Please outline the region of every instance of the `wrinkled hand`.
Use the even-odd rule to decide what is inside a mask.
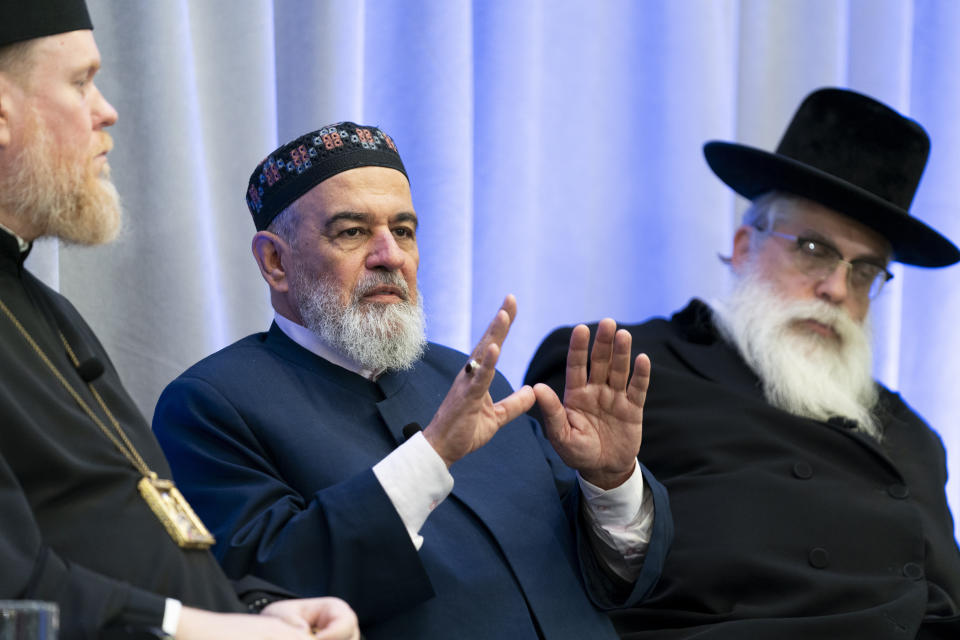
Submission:
[[[634,365],[634,375],[630,377],[631,335],[625,330],[617,330],[615,322],[608,318],[599,323],[593,349],[589,356],[590,366],[589,379],[587,369],[590,332],[586,325],[578,325],[572,332],[568,353],[564,399],[562,405],[554,390],[542,383],[535,385],[534,391],[544,417],[544,429],[554,448],[567,465],[578,470],[585,480],[604,489],[610,489],[623,483],[632,473],[641,442],[643,407],[650,377],[650,362],[645,354],[638,355]]]
[[[517,305],[514,296],[508,295],[470,357],[480,364],[471,374],[461,369],[439,409],[422,433],[448,466],[487,443],[500,427],[521,415],[532,407],[536,399],[530,386],[525,386],[495,404],[489,393],[501,347],[516,314]]]
[[[329,597],[304,599],[285,600],[272,603],[263,609],[260,616],[271,616],[282,620],[293,626],[312,631],[315,640],[359,640],[360,636],[357,617],[348,604],[339,598]]]

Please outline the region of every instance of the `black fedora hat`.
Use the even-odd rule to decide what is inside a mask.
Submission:
[[[807,198],[844,214],[880,233],[891,243],[895,261],[925,267],[947,266],[960,260],[960,251],[950,240],[909,214],[908,210],[917,188],[929,154],[930,140],[920,125],[870,97],[846,89],[824,88],[809,94],[798,109],[774,153],[739,144],[711,141],[704,145],[704,155],[714,173],[738,193],[751,200],[769,191],[784,191]]]

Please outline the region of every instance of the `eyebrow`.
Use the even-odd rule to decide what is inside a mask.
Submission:
[[[324,224],[324,228],[328,230],[338,223],[343,221],[347,221],[365,223],[369,224],[372,216],[366,213],[345,211],[331,215]],[[411,212],[402,212],[392,215],[388,222],[391,224],[402,223],[412,223],[416,230],[419,225],[417,216]]]
[[[101,69],[101,60],[92,57],[74,65],[73,64],[74,73],[80,73],[95,74]]]

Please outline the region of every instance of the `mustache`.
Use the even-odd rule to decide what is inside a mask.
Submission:
[[[830,304],[821,300],[811,300],[807,301],[794,301],[787,303],[785,314],[790,322],[808,320],[812,320],[832,328],[841,340],[845,341],[859,329],[859,325],[854,321],[844,309]]]
[[[410,292],[406,281],[398,271],[375,271],[363,276],[356,286],[353,293],[352,300],[354,305],[375,289],[382,286],[390,286],[398,289],[404,302],[410,301]]]
[[[96,147],[98,151],[96,155],[103,153],[108,153],[114,149],[114,142],[112,136],[106,132],[100,132],[98,139],[98,143]]]

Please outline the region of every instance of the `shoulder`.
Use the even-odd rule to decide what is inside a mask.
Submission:
[[[546,381],[559,374],[565,367],[569,342],[574,326],[564,326],[554,330],[542,341],[531,360],[524,383],[531,384],[541,381]],[[655,317],[639,323],[627,324],[618,324],[618,329],[624,329],[632,335],[632,353],[655,351],[666,339],[680,335],[686,330],[683,321],[688,310],[696,304],[706,306],[695,300],[683,310],[677,313],[670,319],[663,317]],[[596,333],[598,322],[586,323],[591,335],[591,342]]]
[[[228,372],[249,368],[253,364],[252,359],[257,360],[267,356],[269,350],[266,347],[267,333],[256,333],[243,338],[205,357],[184,371],[179,378],[194,377],[201,378],[218,377]]]

